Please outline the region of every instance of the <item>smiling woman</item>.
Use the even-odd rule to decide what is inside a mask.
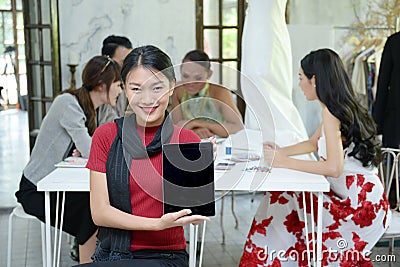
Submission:
[[[124,60],[121,74],[125,85],[125,91],[131,107],[134,113],[129,116],[104,125],[98,128],[94,134],[90,157],[87,166],[91,171],[91,185],[90,189],[92,217],[96,224],[100,226],[98,236],[99,242],[93,257],[93,261],[102,261],[131,260],[133,266],[160,266],[156,263],[171,266],[188,266],[188,255],[185,249],[186,245],[182,226],[191,223],[196,224],[209,218],[197,215],[185,216],[192,212],[187,209],[163,215],[162,180],[162,145],[169,143],[180,143],[197,142],[201,140],[191,131],[174,126],[166,111],[169,97],[172,93],[175,82],[175,75],[170,58],[161,50],[153,46],[136,47]]]
[[[141,66],[134,69],[127,75],[126,84],[126,94],[129,101],[129,104],[136,115],[138,125],[150,127],[160,125],[164,119],[164,115],[167,105],[168,107],[169,96],[172,95],[173,90],[172,88],[175,83],[174,81],[169,81],[167,77],[161,72]]]

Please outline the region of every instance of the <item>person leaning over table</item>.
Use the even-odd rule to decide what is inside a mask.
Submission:
[[[118,119],[114,122],[105,124],[98,128],[94,134],[89,160],[86,167],[90,169],[90,198],[92,216],[95,223],[100,226],[98,236],[99,241],[93,257],[94,262],[128,260],[132,261],[132,266],[188,266],[188,257],[184,235],[183,226],[192,223],[199,223],[210,218],[198,215],[187,216],[192,212],[187,209],[163,215],[162,176],[162,145],[166,143],[176,143],[199,142],[200,140],[192,131],[175,126],[166,111],[169,99],[175,84],[175,75],[170,58],[162,51],[156,47],[149,45],[136,48],[125,58],[121,73],[126,94],[133,112],[130,116]]]
[[[97,127],[95,110],[99,105],[106,104],[115,105],[118,96],[121,92],[120,66],[109,57],[101,56],[94,56],[86,65],[82,74],[83,86],[78,89],[62,91],[54,100],[43,121],[28,163],[24,169],[16,196],[26,213],[35,216],[41,221],[45,222],[44,192],[37,192],[37,183],[55,169],[54,165],[70,155],[88,157],[91,143],[91,137]],[[90,211],[89,192],[66,192],[63,232],[64,231],[78,238],[80,257],[80,263],[90,262],[95,247],[95,235],[97,227],[92,220]],[[51,223],[54,227],[55,219],[56,195],[51,193]]]
[[[231,91],[225,87],[207,81],[213,74],[209,57],[206,53],[200,50],[192,50],[185,55],[182,61],[180,70],[181,74],[181,80],[175,88],[172,98],[172,109],[171,113],[174,121],[178,126],[194,131],[200,138],[207,138],[216,135],[222,137],[226,137],[237,132],[243,128],[243,123],[241,115],[237,107],[234,102]]]

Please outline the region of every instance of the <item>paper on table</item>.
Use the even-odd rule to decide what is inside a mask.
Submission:
[[[80,157],[69,157],[65,159],[63,159],[65,160],[60,162],[56,164],[55,163],[55,167],[66,167],[79,168],[83,168],[86,166],[88,159]]]
[[[243,162],[259,160],[261,156],[255,153],[233,153],[232,157],[230,159],[231,161],[236,162]]]

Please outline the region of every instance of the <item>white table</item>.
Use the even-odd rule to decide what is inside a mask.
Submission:
[[[57,236],[57,228],[55,228],[54,235],[54,240],[53,265],[51,262],[52,258],[51,253],[50,215],[50,192],[57,192],[56,221],[56,225],[58,225],[58,206],[59,192],[63,192],[62,197],[61,218],[61,226],[63,222],[63,217],[65,196],[65,192],[90,192],[90,170],[85,168],[57,168],[37,183],[37,191],[45,191],[45,222],[46,260],[46,267],[55,266],[59,266],[61,241],[61,232],[60,230]]]
[[[215,190],[226,191],[232,190],[236,191],[289,191],[313,192],[318,194],[318,222],[322,222],[322,198],[323,192],[329,191],[329,184],[323,176],[317,175],[285,169],[274,169],[269,173],[242,171],[244,169],[254,165],[254,162],[236,164],[229,172],[215,171]],[[86,192],[90,190],[89,176],[90,170],[83,168],[58,168],[37,183],[38,191],[45,191],[46,241],[46,266],[51,266],[51,248],[50,223],[50,192],[63,192],[63,199],[65,199],[65,191],[84,191]],[[195,257],[197,233],[197,227],[190,227],[190,237],[191,241],[189,247],[191,259],[191,267],[196,262]],[[317,230],[317,248],[323,248],[321,245],[322,239],[322,225],[318,223]],[[57,244],[55,243],[54,250],[53,267],[59,264],[59,249],[56,249]],[[55,242],[59,242],[58,247],[60,243],[61,232],[58,233],[59,237],[57,237],[57,231],[55,231]],[[316,258],[321,259],[321,251],[318,249]],[[63,214],[63,206],[60,213]],[[319,267],[321,262],[317,261]],[[314,221],[312,217],[311,221]]]

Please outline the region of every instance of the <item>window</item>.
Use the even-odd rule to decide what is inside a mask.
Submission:
[[[27,45],[26,46],[26,51],[27,84],[28,92],[28,109],[30,140],[30,147],[32,149],[43,118],[50,107],[54,97],[61,89],[60,75],[59,52],[58,19],[58,4],[57,0],[22,0],[24,13],[24,26]]]
[[[21,95],[27,95],[26,76],[25,53],[25,44],[22,5],[22,0],[0,0],[0,86],[4,87],[3,97],[7,105],[12,105],[21,104],[21,108],[25,109],[24,101],[21,101]]]
[[[244,19],[245,7],[245,0],[196,0],[196,33],[197,49],[204,50],[210,57],[211,61],[220,63],[218,69],[214,70],[215,80],[231,89],[236,90],[237,95],[241,95],[240,88],[240,83],[239,76],[237,71],[240,71],[241,57],[241,43]],[[245,105],[243,100],[237,97],[237,105],[243,116],[244,114]]]

